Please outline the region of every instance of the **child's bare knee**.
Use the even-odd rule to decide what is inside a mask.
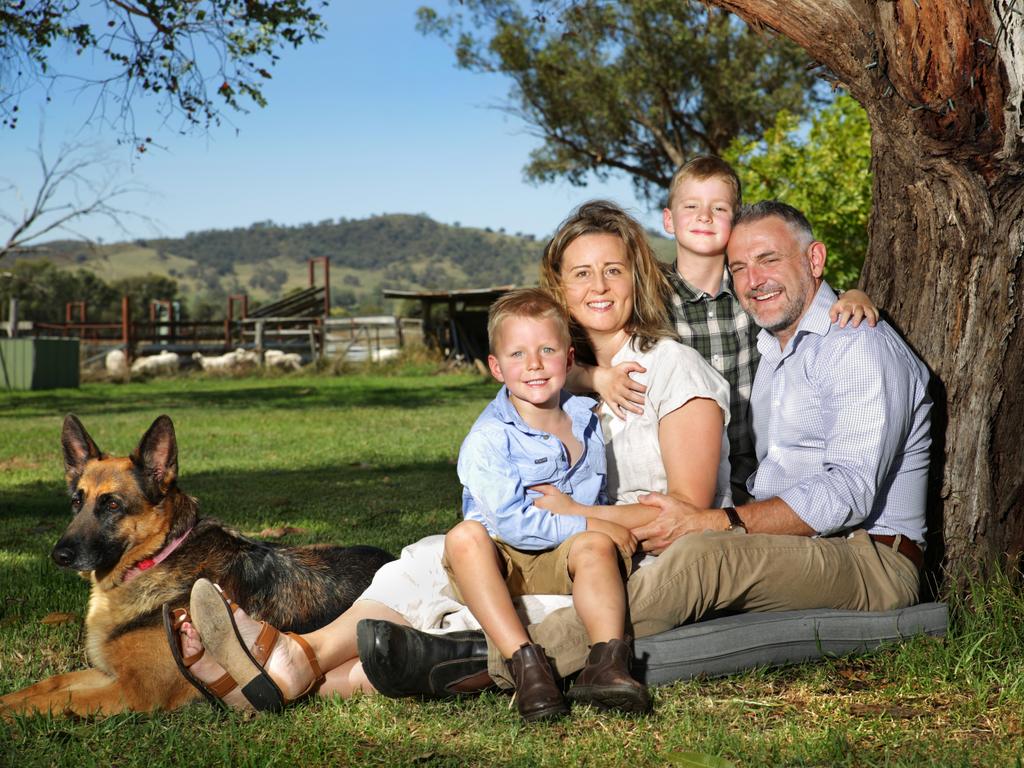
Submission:
[[[614,561],[618,555],[617,545],[610,537],[603,533],[596,531],[581,532],[574,541],[570,553],[570,557],[578,562],[582,560],[598,561],[603,560]]]
[[[472,520],[463,520],[448,531],[445,537],[445,550],[450,554],[455,554],[478,548],[483,543],[490,543],[490,538],[486,529],[480,522]]]

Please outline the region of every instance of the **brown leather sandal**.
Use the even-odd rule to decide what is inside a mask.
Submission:
[[[165,603],[162,607],[163,622],[171,654],[182,676],[202,694],[210,704],[218,708],[226,708],[222,698],[237,687],[237,683],[229,674],[225,673],[215,681],[207,683],[199,679],[189,669],[205,655],[205,647],[195,654],[185,656],[181,647],[180,628],[185,621],[193,623],[187,608],[170,609],[169,604]]]
[[[261,622],[261,630],[251,648],[246,645],[235,622],[233,612],[238,607],[227,600],[219,588],[207,579],[200,579],[194,584],[189,608],[194,622],[203,640],[204,646],[238,684],[247,701],[258,711],[279,711],[288,705],[302,699],[315,692],[325,679],[313,650],[302,637],[294,633],[286,633],[302,647],[313,674],[312,682],[295,698],[286,698],[264,668],[281,635],[280,631],[266,622]]]

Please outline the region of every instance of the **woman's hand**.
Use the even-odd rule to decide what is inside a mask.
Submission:
[[[613,522],[591,517],[587,519],[587,531],[597,531],[603,533],[613,540],[625,559],[630,559],[638,547],[637,539],[630,530]]]
[[[879,313],[878,309],[864,292],[857,289],[850,289],[842,294],[830,309],[829,315],[832,322],[837,322],[841,328],[845,328],[848,323],[852,323],[853,327],[859,327],[860,323],[866,319],[870,327],[874,327],[879,319]]]
[[[625,411],[642,414],[645,400],[646,386],[629,377],[631,372],[643,373],[647,370],[636,361],[627,361],[609,368],[598,367],[593,369],[592,377],[594,389],[604,402],[608,404],[614,414],[621,419],[625,419]]]
[[[583,506],[574,501],[572,497],[558,490],[553,484],[541,484],[529,487],[534,491],[538,492],[542,495],[533,501],[533,505],[557,515],[583,515]]]

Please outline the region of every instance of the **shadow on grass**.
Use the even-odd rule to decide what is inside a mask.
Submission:
[[[73,411],[80,414],[130,412],[156,405],[165,410],[184,407],[207,407],[221,409],[245,410],[253,408],[291,410],[313,407],[384,407],[402,409],[418,409],[476,401],[493,395],[496,385],[492,382],[474,378],[435,377],[404,380],[396,377],[394,384],[382,385],[381,379],[312,379],[293,383],[279,380],[247,381],[244,386],[235,386],[235,381],[216,382],[214,387],[205,382],[183,379],[157,383],[118,386],[106,384],[87,385],[78,390],[60,390],[42,393],[17,393],[0,398],[0,419]]]
[[[199,499],[202,516],[213,517],[245,533],[257,535],[266,528],[292,527],[300,529],[277,540],[290,545],[324,542],[375,545],[396,554],[405,545],[431,533],[444,533],[457,519],[460,506],[460,487],[454,467],[445,460],[384,466],[366,465],[329,465],[301,469],[216,473],[191,473],[182,479],[179,488]],[[65,487],[39,481],[5,489],[0,505],[0,552],[49,558],[49,552],[71,517]]]

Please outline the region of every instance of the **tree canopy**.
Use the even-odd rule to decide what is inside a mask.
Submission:
[[[722,154],[732,141],[759,139],[774,123],[780,109],[802,118],[816,102],[815,77],[804,54],[794,45],[754,31],[729,13],[687,0],[585,0],[563,5],[549,16],[553,3],[509,0],[459,0],[447,17],[426,6],[418,11],[420,31],[442,37],[454,46],[458,66],[473,71],[505,74],[514,81],[507,109],[520,117],[544,143],[533,151],[525,172],[529,179],[548,182],[561,177],[582,186],[591,172],[601,179],[616,171],[630,175],[639,194],[660,205],[674,169],[697,153]]]
[[[23,91],[41,81],[49,86],[63,78],[97,90],[97,111],[104,117],[121,119],[124,130],[145,149],[145,140],[136,136],[132,105],[142,93],[160,96],[165,118],[178,113],[187,126],[206,127],[220,122],[223,108],[243,109],[246,102],[264,106],[263,85],[282,48],[321,38],[325,25],[314,8],[327,4],[316,0],[192,0],[99,0],[86,6],[76,0],[20,0],[0,4],[0,126],[16,127]],[[61,69],[64,50],[92,63],[73,75]]]
[[[852,97],[841,93],[834,102],[812,118],[809,130],[787,111],[780,111],[774,124],[760,141],[735,141],[723,155],[736,168],[742,182],[744,200],[750,203],[766,199],[783,200],[806,213],[817,237],[828,247],[825,277],[835,288],[848,289],[857,283],[868,247],[868,220],[871,207],[870,126],[865,111]]]

